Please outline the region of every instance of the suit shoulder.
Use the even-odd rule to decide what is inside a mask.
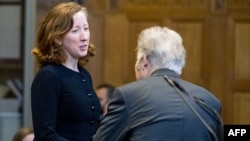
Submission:
[[[124,84],[118,87],[120,89],[125,90],[130,89],[134,89],[139,87],[145,85],[145,82],[141,80],[136,80],[138,81],[133,81],[126,84]]]

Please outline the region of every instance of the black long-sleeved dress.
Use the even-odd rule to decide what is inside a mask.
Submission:
[[[35,135],[35,141],[91,141],[93,136],[98,128],[98,124],[101,113],[101,107],[98,99],[93,88],[92,80],[90,74],[83,67],[79,67],[80,72],[76,72],[62,65],[50,64],[41,68],[35,77],[32,83],[31,90],[31,102],[33,126]]]

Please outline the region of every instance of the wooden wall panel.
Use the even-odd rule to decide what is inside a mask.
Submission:
[[[234,73],[234,77],[232,78],[232,82],[233,86],[230,90],[235,91],[233,105],[234,103],[233,122],[235,123],[246,124],[250,124],[250,112],[248,107],[250,106],[250,55],[249,57],[250,51],[250,43],[249,39],[250,35],[250,22],[247,20],[240,20],[236,18],[235,17],[234,26],[234,44],[232,52],[233,60],[232,64]]]
[[[236,80],[245,79],[250,79],[250,39],[250,23],[237,23],[235,26],[235,60],[234,64],[235,74],[235,78]],[[249,38],[246,38],[247,37]]]
[[[120,85],[124,83],[124,76],[125,78],[124,72],[125,72],[129,69],[127,65],[126,60],[129,58],[128,53],[128,22],[125,15],[121,14],[110,14],[105,17],[105,34],[104,32],[105,46],[104,57],[105,57],[103,61],[104,65],[104,68],[103,73],[104,77],[103,81],[106,82],[111,83],[115,85]]]
[[[201,77],[205,75],[202,75],[203,72],[202,67],[202,62],[204,55],[202,49],[203,51],[203,24],[200,22],[194,21],[190,21],[186,20],[188,21],[174,22],[172,22],[172,25],[177,32],[181,35],[183,39],[183,43],[187,53],[186,64],[183,70],[182,78],[183,76],[183,78],[193,82],[200,85],[204,83],[204,78]],[[195,42],[194,40],[195,38]]]
[[[224,114],[226,123],[239,123],[250,124],[250,114],[247,113],[247,107],[250,102],[249,100],[250,88],[250,61],[249,63],[250,57],[249,58],[250,50],[250,44],[249,40],[250,34],[250,16],[247,16],[245,12],[240,14],[241,11],[237,10],[236,12],[230,11],[233,14],[228,18],[227,33],[228,31],[227,38],[227,47],[226,54],[227,60],[226,64],[227,68],[225,72],[226,74],[226,84],[225,82],[226,89],[224,106],[225,112]],[[235,6],[230,7],[230,9],[238,8],[239,4],[238,2],[237,7]],[[230,109],[234,109],[233,111]]]
[[[206,88],[210,91],[221,101],[222,105],[222,116],[228,118],[232,117],[232,115],[230,116],[224,116],[225,113],[228,113],[224,99],[230,97],[228,98],[232,98],[225,92],[225,86],[226,80],[225,82],[226,67],[226,63],[225,63],[227,60],[225,56],[226,54],[227,49],[226,43],[227,39],[226,39],[225,35],[229,35],[226,32],[226,18],[220,15],[211,15],[206,18],[206,22],[204,34],[204,40],[205,44],[204,48],[205,52],[204,53],[206,56],[206,60],[202,64],[207,67],[206,68],[204,74],[208,77],[207,79],[207,83],[210,84]]]
[[[234,106],[233,111],[234,113],[233,118],[234,116],[234,121],[232,122],[239,124],[250,124],[250,109],[249,111],[250,103],[250,92],[236,92],[234,96]]]
[[[90,13],[89,15],[89,19],[90,35],[91,35],[90,42],[95,45],[96,50],[96,54],[95,56],[90,58],[89,62],[87,63],[86,67],[92,76],[92,78],[94,85],[95,86],[99,85],[100,81],[101,83],[103,79],[103,71],[104,63],[101,61],[103,61],[105,57],[103,53],[105,50],[103,35],[104,35],[104,19],[105,21],[103,14],[99,13]]]

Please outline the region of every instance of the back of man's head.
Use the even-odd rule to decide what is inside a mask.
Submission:
[[[182,44],[182,39],[180,35],[176,32],[166,27],[153,26],[142,31],[139,35],[137,46],[137,62],[139,59],[140,61],[143,56],[147,56],[147,58],[153,67],[158,68],[167,68],[174,71],[180,75],[185,64],[186,51]]]

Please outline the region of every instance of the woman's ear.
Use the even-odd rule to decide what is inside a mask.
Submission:
[[[60,47],[62,44],[61,39],[59,37],[55,39],[55,43],[59,45]]]

